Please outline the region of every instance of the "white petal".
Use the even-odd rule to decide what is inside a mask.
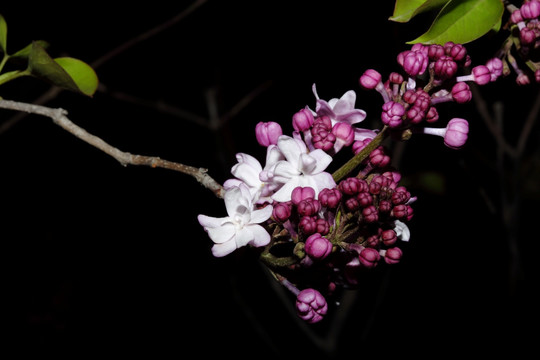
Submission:
[[[253,233],[254,237],[250,244],[251,245],[256,247],[265,246],[270,242],[270,235],[262,226],[256,225],[249,225],[249,230]]]
[[[222,257],[227,255],[231,253],[235,250],[236,250],[236,245],[235,241],[232,241],[232,240],[227,242],[219,244],[215,244],[211,249],[212,253],[215,257]]]
[[[278,162],[275,166],[273,170],[273,182],[284,183],[293,177],[300,175],[299,168],[295,167],[289,162],[283,160]]]
[[[283,202],[290,201],[291,199],[292,190],[298,186],[301,186],[299,179],[302,177],[298,176],[291,179],[278,190],[272,197],[272,199],[279,202]]]
[[[316,160],[316,166],[314,170],[311,174],[313,174],[321,172],[325,170],[329,165],[332,162],[333,158],[321,149],[317,149],[313,151],[308,154]]]
[[[225,204],[229,217],[234,218],[239,211],[238,209],[251,208],[251,195],[246,185],[242,183],[237,187],[231,188],[225,192],[224,198]]]
[[[307,148],[304,142],[293,138],[288,136],[282,135],[278,140],[278,147],[287,161],[291,163],[294,167],[298,167],[298,163],[301,153],[307,153]]]
[[[334,106],[333,109],[335,113],[342,113],[347,112],[353,109],[354,109],[356,98],[356,94],[353,90],[349,90],[344,94]]]
[[[408,242],[410,238],[410,231],[407,225],[399,220],[395,220],[395,226],[394,230],[396,233],[399,239],[403,241]]]
[[[300,159],[300,167],[299,169],[302,173],[307,174],[312,174],[317,166],[317,160],[313,157],[307,154],[301,154]]]
[[[316,197],[320,191],[325,188],[327,188],[331,189],[336,187],[336,184],[331,174],[326,172],[322,172],[318,174],[311,176],[311,178],[316,184],[315,188],[317,195],[316,193]]]
[[[211,240],[216,243],[222,243],[226,242],[230,240],[235,236],[236,230],[234,224],[229,221],[220,227],[212,228],[205,228]]]
[[[202,214],[197,216],[197,218],[201,226],[202,226],[206,228],[214,228],[222,226],[225,223],[230,221],[230,217],[223,217],[219,218],[207,216]]]
[[[269,219],[272,214],[273,209],[272,205],[267,205],[267,206],[261,209],[255,210],[251,212],[251,217],[250,224],[257,224],[265,221]]]
[[[236,232],[236,235],[234,239],[236,243],[236,247],[239,248],[245,246],[254,239],[254,235],[250,228],[248,227],[244,227]]]

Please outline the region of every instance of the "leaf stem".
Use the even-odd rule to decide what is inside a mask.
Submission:
[[[27,70],[22,71],[20,70],[14,70],[16,71],[11,71],[0,75],[0,85],[2,85],[19,77],[26,76],[30,75],[30,72]],[[0,64],[0,68],[2,65],[4,64]]]

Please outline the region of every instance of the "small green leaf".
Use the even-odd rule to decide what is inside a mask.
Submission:
[[[498,22],[500,22],[504,9],[502,2],[499,0],[452,0],[448,2],[437,16],[428,31],[416,39],[407,43],[410,44],[418,43],[429,44],[443,44],[449,41],[462,44],[470,42],[477,39],[496,27]]]
[[[407,22],[415,16],[421,13],[436,9],[441,8],[451,0],[396,0],[393,15],[389,19],[389,20],[403,23]]]
[[[22,59],[26,60],[29,56],[32,48],[32,44],[28,45],[22,49],[11,55],[10,56],[11,59]],[[44,49],[48,48],[49,44],[45,41],[41,40],[36,40],[38,41],[33,41],[36,43]]]
[[[42,79],[62,88],[83,94],[91,97],[97,89],[98,79],[93,69],[88,65],[80,60],[72,58],[64,58],[52,59],[39,43],[33,42],[31,47],[29,56],[28,69],[31,75]]]
[[[7,51],[7,24],[3,16],[1,14],[0,17],[0,48],[3,52],[5,55]]]
[[[60,58],[54,58],[55,62],[61,66],[67,73],[75,83],[80,91],[84,94],[88,96],[92,96],[97,89],[99,81],[97,76],[94,70],[87,64],[81,60],[69,57],[62,57]]]

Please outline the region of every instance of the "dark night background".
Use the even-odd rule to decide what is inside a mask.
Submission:
[[[193,351],[199,356],[214,355],[270,357],[303,356],[331,357],[404,354],[409,356],[486,355],[526,350],[536,338],[538,266],[538,235],[536,229],[538,191],[538,126],[533,128],[522,171],[519,237],[520,269],[511,273],[511,257],[501,217],[495,145],[472,104],[441,107],[441,126],[453,116],[470,120],[470,138],[464,150],[448,150],[439,138],[415,137],[402,149],[399,167],[411,192],[419,197],[410,227],[412,236],[400,265],[379,267],[367,275],[340,329],[332,328],[332,320],[311,327],[318,336],[336,335],[337,345],[329,351],[317,348],[288,311],[292,298],[284,303],[257,262],[244,248],[221,260],[211,257],[211,242],[197,222],[196,215],[226,216],[223,202],[189,176],[167,170],[123,165],[53,124],[47,117],[27,116],[0,134],[0,153],[3,215],[0,226],[3,307],[1,322],[7,333],[0,351],[16,350],[21,357],[33,353],[75,358],[104,354],[116,356],[148,355],[153,358],[177,358]],[[375,68],[384,75],[397,70],[396,55],[408,47],[404,44],[427,29],[430,17],[426,15],[407,25],[388,22],[394,2],[307,2],[209,1],[177,24],[132,47],[95,69],[103,86],[92,99],[63,91],[45,105],[67,109],[71,120],[121,150],[206,168],[219,183],[227,179],[237,151],[249,153],[264,161],[264,151],[255,141],[254,128],[259,121],[278,121],[289,134],[293,112],[316,103],[310,88],[314,82],[322,99],[330,100],[353,88],[357,93],[357,107],[366,110],[371,126],[377,127],[382,98],[357,86],[364,69]],[[0,9],[8,24],[8,51],[14,52],[36,39],[48,40],[52,56],[70,55],[90,63],[137,35],[162,24],[189,6],[192,1],[114,8],[91,3],[72,8],[11,3]],[[489,103],[502,99],[510,124],[505,130],[512,143],[538,92],[538,85],[516,88],[511,77],[481,89]],[[240,99],[259,88],[258,95],[237,114],[217,127],[202,126],[168,111],[169,106],[208,118],[207,95],[214,94],[220,117],[226,114]],[[0,97],[31,103],[50,87],[34,79],[20,79],[1,88]],[[500,40],[496,35],[468,45],[474,63],[484,63],[496,50]],[[426,173],[444,181],[440,188],[424,181]],[[11,120],[15,112],[1,111],[0,126]]]

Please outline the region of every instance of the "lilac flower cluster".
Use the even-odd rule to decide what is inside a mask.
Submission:
[[[512,4],[507,5],[507,9],[511,12],[509,23],[513,34],[502,47],[498,55],[505,63],[511,65],[505,67],[505,75],[509,74],[511,67],[516,73],[516,83],[519,85],[528,85],[531,81],[532,76],[535,82],[540,83],[540,64],[537,59],[530,58],[535,55],[535,51],[540,47],[540,0],[531,0],[523,2],[519,9]],[[521,68],[511,52],[512,47],[514,46],[529,68],[534,74],[531,76]]]
[[[259,257],[277,279],[295,295],[298,315],[309,323],[319,322],[328,311],[328,300],[339,288],[359,286],[363,275],[380,264],[398,264],[403,256],[401,244],[410,240],[408,224],[414,214],[412,205],[416,199],[400,182],[401,174],[391,166],[391,160],[382,142],[390,133],[406,134],[421,133],[443,136],[445,146],[455,149],[464,146],[468,135],[468,121],[458,118],[451,119],[444,128],[431,128],[423,126],[440,120],[435,105],[448,101],[463,103],[472,99],[467,81],[485,84],[495,80],[502,72],[501,63],[494,59],[484,65],[475,67],[469,75],[460,75],[459,71],[470,65],[470,59],[463,45],[449,43],[443,45],[416,45],[398,55],[397,60],[404,74],[393,72],[383,84],[381,75],[373,69],[367,70],[359,80],[364,88],[377,90],[384,99],[381,118],[383,125],[381,131],[357,127],[366,117],[365,111],[355,108],[356,94],[352,89],[340,97],[327,101],[320,98],[314,84],[312,88],[316,101],[314,110],[307,106],[292,115],[292,136],[285,135],[281,126],[274,122],[261,122],[256,125],[255,133],[258,143],[266,148],[266,157],[264,166],[250,154],[239,153],[231,172],[234,177],[224,182],[224,200],[228,216],[219,218],[199,214],[198,220],[213,242],[212,252],[216,257],[224,256],[246,245],[258,248]],[[332,173],[328,173],[336,154],[348,148],[352,158]],[[427,85],[419,88],[418,83],[427,77]]]

